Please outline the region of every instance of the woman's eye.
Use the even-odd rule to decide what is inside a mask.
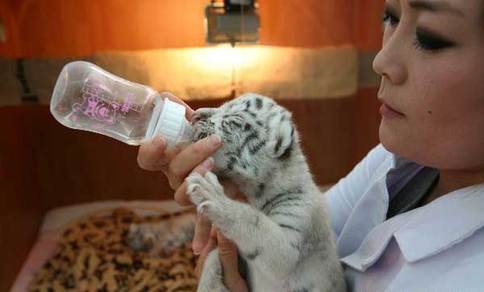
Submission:
[[[421,30],[417,30],[415,42],[415,46],[417,49],[421,49],[427,51],[434,52],[438,51],[454,46],[454,43],[450,41],[444,39],[429,32],[428,32]]]
[[[387,9],[386,9],[383,14],[382,21],[384,25],[386,25],[393,26],[398,24],[399,23],[399,19],[394,13]]]

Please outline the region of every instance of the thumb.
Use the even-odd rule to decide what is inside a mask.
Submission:
[[[223,271],[224,283],[230,291],[244,292],[248,291],[245,281],[240,274],[238,268],[238,253],[236,245],[225,237],[223,235],[219,230],[217,233],[217,237],[219,256]]]

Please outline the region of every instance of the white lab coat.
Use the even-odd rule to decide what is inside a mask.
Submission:
[[[385,221],[390,197],[408,181],[421,166],[397,157],[378,144],[353,170],[350,174],[341,180],[325,194],[337,243],[338,252],[345,269],[345,275],[350,291],[375,292],[382,291],[397,292],[404,291],[419,292],[451,292],[484,291],[484,211],[484,184],[457,190],[437,199],[426,205],[404,213]]]

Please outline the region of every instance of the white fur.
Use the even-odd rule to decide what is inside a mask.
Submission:
[[[241,255],[247,262],[249,269],[249,286],[255,291],[345,291],[343,274],[336,252],[322,195],[313,180],[304,156],[299,145],[299,139],[289,112],[268,98],[253,94],[248,94],[227,103],[217,109],[204,109],[195,113],[199,115],[196,125],[195,138],[200,138],[213,133],[220,135],[225,144],[215,155],[215,173],[209,172],[204,176],[194,173],[187,178],[188,193],[199,212],[205,213],[224,235],[236,243]],[[199,286],[198,291],[226,291],[222,283],[221,266],[215,249],[206,261]],[[216,176],[233,181],[243,193],[247,195],[249,204],[241,203],[227,197]],[[232,128],[227,126],[227,121],[233,121]],[[237,130],[238,124],[242,124],[242,130]]]

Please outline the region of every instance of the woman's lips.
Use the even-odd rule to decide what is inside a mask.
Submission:
[[[381,107],[380,107],[379,111],[382,116],[386,118],[399,118],[404,117],[404,114],[394,109],[385,103],[382,103]]]

